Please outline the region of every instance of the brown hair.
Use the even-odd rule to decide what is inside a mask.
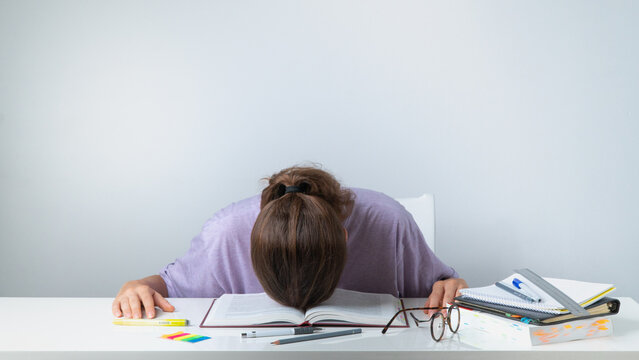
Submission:
[[[279,172],[268,178],[268,186],[262,191],[261,209],[251,233],[251,257],[254,270],[257,277],[267,294],[276,301],[282,304],[304,310],[329,298],[337,285],[346,261],[346,234],[342,223],[348,216],[352,209],[354,196],[351,191],[341,188],[340,184],[331,174],[314,167],[290,167]],[[295,192],[286,193],[286,187],[296,186]]]

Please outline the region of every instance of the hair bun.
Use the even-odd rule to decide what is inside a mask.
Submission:
[[[277,198],[279,198],[285,195],[286,191],[286,185],[280,183],[280,184],[277,185]]]
[[[270,202],[281,198],[288,193],[294,192],[298,192],[320,198],[327,202],[338,215],[342,221],[346,219],[350,213],[353,205],[354,195],[347,189],[343,189],[335,178],[329,173],[323,170],[312,167],[291,167],[282,170],[268,178],[268,186],[262,191],[261,204],[262,209]]]
[[[302,182],[298,185],[295,185],[287,186],[283,184],[278,184],[277,192],[278,194],[278,198],[283,196],[289,193],[298,193],[309,194],[309,191],[311,187],[307,182]]]
[[[309,193],[311,186],[309,183],[305,182],[301,182],[297,187],[301,190],[299,191],[305,194],[309,194]]]

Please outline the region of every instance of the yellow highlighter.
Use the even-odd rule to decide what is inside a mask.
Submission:
[[[137,326],[188,326],[188,319],[114,319],[112,323],[116,325]]]

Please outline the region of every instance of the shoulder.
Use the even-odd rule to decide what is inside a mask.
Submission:
[[[354,193],[355,197],[353,209],[351,216],[354,220],[368,219],[375,222],[394,223],[402,222],[411,216],[402,205],[393,198],[383,193],[373,190],[357,188],[349,188]]]
[[[254,224],[260,209],[260,196],[257,195],[232,203],[217,211],[212,217],[207,220],[201,231],[206,234],[217,234],[224,233],[231,234],[235,233],[242,234],[246,233],[246,231],[250,232]]]
[[[355,188],[349,188],[355,195],[355,201],[354,206],[371,211],[385,213],[392,215],[403,215],[406,211],[404,207],[395,199],[381,192],[367,189]]]

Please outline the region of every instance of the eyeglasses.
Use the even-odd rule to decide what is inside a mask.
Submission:
[[[432,338],[436,341],[440,341],[444,335],[446,323],[453,334],[458,331],[460,324],[460,312],[458,307],[456,304],[452,304],[449,308],[439,307],[425,307],[409,308],[400,310],[396,313],[382,330],[382,334],[385,334],[388,329],[398,315],[407,311],[428,310],[439,310],[426,320],[420,320],[411,313],[410,314],[418,328],[420,323],[425,322],[431,322],[430,327]],[[442,313],[441,310],[444,310],[446,314]]]

